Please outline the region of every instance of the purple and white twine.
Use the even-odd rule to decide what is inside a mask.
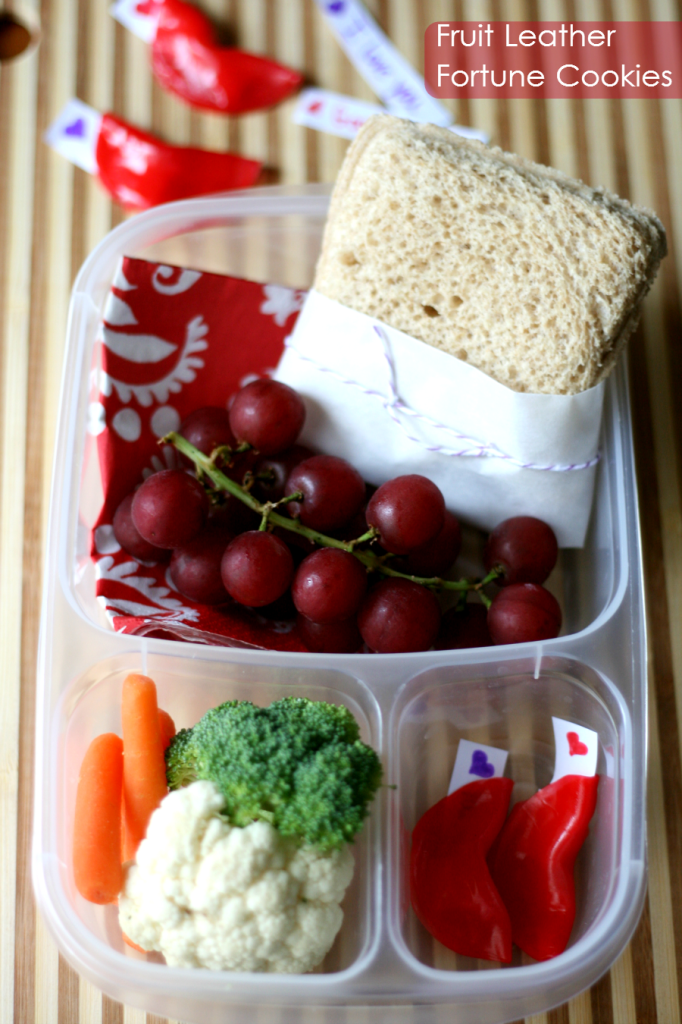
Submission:
[[[452,457],[497,458],[523,469],[556,472],[565,472],[587,469],[597,464],[601,457],[599,452],[591,459],[582,463],[541,465],[516,459],[492,444],[480,442],[411,408],[399,399],[395,381],[395,370],[386,334],[378,325],[372,326],[382,344],[382,350],[387,364],[389,395],[383,394],[341,374],[297,350],[289,338],[285,338],[285,347],[295,352],[299,359],[316,367],[320,372],[328,374],[344,384],[354,387],[364,394],[379,400],[393,420],[409,440],[429,451]],[[412,417],[464,443],[465,447],[454,448],[446,445],[431,445],[410,433],[399,414]]]

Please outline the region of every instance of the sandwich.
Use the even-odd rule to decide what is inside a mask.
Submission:
[[[445,129],[378,114],[365,124],[350,147],[334,189],[313,287],[321,294],[383,322],[476,367],[517,392],[570,395],[587,390],[606,378],[638,322],[641,304],[667,251],[664,227],[652,211],[635,206],[602,188],[592,188],[558,171],[457,136]]]

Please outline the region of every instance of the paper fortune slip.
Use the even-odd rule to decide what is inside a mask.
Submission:
[[[596,774],[599,745],[598,734],[593,730],[552,716],[555,741],[555,768],[552,783],[567,775],[578,775],[591,777]]]
[[[97,174],[96,150],[102,117],[101,113],[79,100],[74,98],[67,103],[45,133],[44,139],[49,146],[61,155],[90,174]]]
[[[299,94],[293,113],[294,123],[343,138],[353,139],[365,122],[373,115],[387,112],[386,108],[374,103],[319,88],[307,88]],[[460,125],[453,124],[448,126],[450,131],[465,138],[474,139],[487,144],[490,136],[481,130]]]
[[[460,739],[452,775],[448,791],[448,796],[460,788],[477,780],[503,776],[508,756],[508,751],[498,748],[476,743],[465,739]]]
[[[370,484],[378,485],[398,475],[416,473],[429,477],[443,492],[448,509],[465,520],[487,531],[509,516],[531,515],[550,523],[562,548],[583,546],[594,490],[604,383],[575,396],[516,393],[469,364],[312,290],[308,295],[274,376],[302,393],[308,410],[301,441],[350,461]]]
[[[147,43],[151,43],[155,39],[158,17],[158,4],[153,0],[116,0],[109,9],[112,16],[134,34]]]
[[[423,79],[382,31],[359,0],[314,0],[347,56],[364,79],[392,114],[400,117],[446,126],[452,123],[452,117],[445,106],[428,94]]]

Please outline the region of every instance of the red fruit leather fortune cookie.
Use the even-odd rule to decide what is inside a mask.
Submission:
[[[492,879],[485,858],[504,822],[513,786],[511,778],[495,777],[469,783],[438,802],[423,815],[413,831],[410,870],[411,901],[417,916],[431,934],[446,947],[462,955],[505,963],[511,960],[512,931],[509,916]]]
[[[191,197],[248,187],[254,184],[260,172],[261,163],[235,154],[167,144],[148,132],[142,131],[110,113],[105,113],[102,119],[96,147],[96,159],[99,179],[114,199],[127,209],[142,210],[160,204]]]
[[[161,85],[193,106],[229,114],[238,114],[270,107],[282,101],[302,84],[303,77],[300,73],[266,58],[231,47],[220,46],[211,22],[200,10],[183,0],[163,0],[160,6],[156,34],[151,49],[152,71]]]
[[[511,918],[513,942],[534,959],[544,961],[562,953],[568,944],[575,917],[574,863],[587,835],[596,804],[599,776],[566,775],[560,778],[513,808],[489,857],[491,874]]]

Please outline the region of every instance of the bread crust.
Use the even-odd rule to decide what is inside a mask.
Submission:
[[[333,192],[314,287],[323,294],[465,360],[516,391],[535,393],[574,394],[596,385],[609,374],[638,320],[641,301],[650,287],[666,248],[665,230],[656,215],[605,190],[595,189],[558,171],[429,125],[419,125],[387,115],[376,115],[365,124],[348,150]]]

